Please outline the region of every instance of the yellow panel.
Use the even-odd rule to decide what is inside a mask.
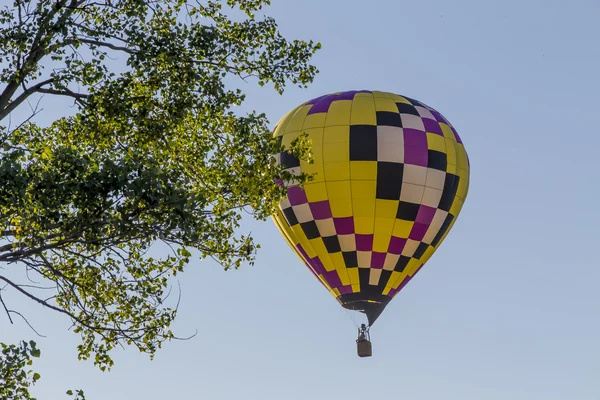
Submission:
[[[352,199],[359,199],[364,198],[371,199],[375,198],[376,194],[376,186],[377,182],[374,180],[352,180],[351,183]]]
[[[328,199],[326,185],[323,181],[318,183],[314,183],[306,184],[304,188],[307,198],[309,202],[314,202],[323,201]]]
[[[355,99],[365,98],[369,99],[373,99],[373,93],[371,92],[362,92],[360,93],[355,93],[354,96]]]
[[[391,287],[386,286],[383,291],[382,294],[384,295],[388,295],[391,290]]]
[[[351,161],[350,166],[351,176],[353,180],[377,180],[377,161]]]
[[[351,200],[351,188],[349,179],[348,180],[340,181],[326,182],[326,186],[329,199],[343,199],[347,201]]]
[[[353,101],[351,112],[351,117],[350,121],[351,125],[377,125],[376,117],[376,113],[374,99],[373,97],[364,97],[356,96]]]
[[[325,178],[326,181],[348,181],[350,178],[349,162],[324,162]]]
[[[376,97],[375,100],[375,105],[376,111],[382,111],[393,112],[398,113],[398,108],[395,103],[391,98],[387,97],[388,98],[380,97]]]
[[[353,212],[354,217],[369,217],[373,218],[375,214],[375,198],[352,198]]]
[[[454,175],[458,174],[458,168],[456,164],[454,164],[448,163],[446,168],[446,172]]]
[[[394,270],[391,274],[387,284],[386,287],[390,287],[394,289],[397,289],[401,281],[405,275],[405,273],[398,272]]]
[[[320,253],[322,254],[318,254],[319,258],[324,266],[326,271],[329,272],[330,272],[336,269],[334,264],[328,255],[329,254],[324,254]]]
[[[446,124],[442,122],[439,123],[439,124],[443,133],[444,137],[448,138],[454,141],[456,141],[456,138],[451,128]]]
[[[339,297],[341,294],[338,288],[334,288],[333,290],[332,288],[332,291],[334,295],[334,297]]]
[[[414,224],[414,222],[397,219],[396,218],[392,234],[397,237],[402,238],[407,238],[410,234],[411,231]]]
[[[411,104],[407,99],[402,96],[394,94],[391,94],[391,98],[395,101],[393,102],[400,103]]]
[[[372,92],[374,98],[391,98],[391,94],[388,92],[386,92],[374,90]]]
[[[294,233],[295,236],[298,241],[302,246],[306,252],[309,258],[313,258],[317,256],[316,252],[314,250],[310,244],[300,225],[298,224],[291,227],[291,228]]]
[[[325,163],[334,162],[349,162],[349,145],[346,143],[337,143],[325,142],[323,145],[323,159]]]
[[[326,113],[314,113],[316,114],[311,114],[306,116],[304,120],[303,127],[303,129],[306,129],[318,127],[322,127],[325,125]]]
[[[354,284],[350,287],[352,287],[353,293],[357,293],[360,292],[360,284]]]
[[[338,252],[339,253],[334,253],[329,255],[334,265],[338,275],[343,285],[346,286],[351,284],[349,276],[344,261],[342,253]]]
[[[349,144],[349,133],[350,129],[348,125],[343,126],[331,126],[324,128],[323,143],[344,143]]]
[[[324,172],[324,165],[320,162],[314,162],[313,164],[309,164],[307,161],[301,160],[300,165],[301,171],[308,174],[315,174],[310,182],[315,183],[324,182],[325,175]]]
[[[327,257],[328,253],[328,252],[325,246],[322,238],[318,237],[318,238],[308,240],[311,246],[317,255],[318,257],[322,259]]]
[[[395,221],[394,219],[386,218],[375,218],[374,238],[373,247],[373,251],[380,252],[387,252],[393,229]]]
[[[422,255],[420,260],[424,263],[428,261],[434,253],[436,250],[433,246],[429,246],[426,251]]]
[[[437,134],[431,133],[426,133],[428,145],[428,149],[430,150],[434,150],[439,151],[445,153],[446,151],[446,147],[445,138]]]
[[[282,136],[285,132],[286,127],[289,121],[295,113],[297,109],[293,109],[282,117],[277,123],[276,125],[276,129],[274,131],[274,136]]]
[[[286,150],[290,147],[292,142],[297,138],[298,138],[301,132],[302,131],[296,131],[292,132],[289,132],[283,135],[282,138],[282,145]]]
[[[452,164],[457,165],[457,159],[456,150],[455,146],[456,142],[450,139],[444,138],[445,142],[447,158],[449,164]]]
[[[355,215],[354,220],[355,228],[355,232],[358,234],[373,234],[374,232],[374,218],[372,217],[356,217]]]
[[[410,276],[412,276],[420,266],[422,263],[421,261],[417,259],[411,258],[411,259],[408,263],[405,269],[405,272]]]
[[[339,125],[346,126],[350,125],[350,113],[352,105],[352,100],[338,100],[332,102],[327,113],[325,124],[325,126],[334,126]]]
[[[353,268],[347,268],[347,272],[351,283],[353,285],[358,285],[359,283],[359,275],[358,268]]]
[[[352,216],[352,203],[349,198],[341,199],[330,199],[329,200],[332,213],[332,216],[336,218],[347,217]]]
[[[376,199],[376,211],[375,216],[378,217],[391,219],[392,223],[396,217],[399,203],[399,201],[395,200]],[[355,193],[354,188],[354,184],[352,188],[353,190],[353,198]]]
[[[463,204],[463,200],[459,197],[455,197],[455,198],[450,210],[450,213],[455,216],[455,220],[459,213],[462,208]]]
[[[468,164],[468,161],[466,153],[463,145],[457,143],[456,147],[458,163],[459,168],[466,168]]]
[[[301,131],[303,127],[304,123],[304,119],[306,118],[308,112],[313,105],[306,105],[304,106],[298,107],[296,111],[289,121],[285,129],[285,134],[292,132]]]

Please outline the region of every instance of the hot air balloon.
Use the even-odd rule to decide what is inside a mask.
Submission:
[[[462,141],[453,125],[435,109],[417,100],[389,92],[361,90],[327,94],[303,103],[286,114],[276,125],[274,132],[285,148],[303,132],[309,136],[314,164],[299,160],[286,150],[276,156],[278,161],[293,173],[305,172],[313,175],[313,180],[302,186],[286,181],[287,193],[273,219],[286,241],[308,268],[344,308],[365,313],[368,323],[359,327],[358,356],[371,356],[371,347],[368,331],[392,299],[403,289],[430,258],[445,239],[460,213],[468,193],[470,170],[469,160]]]

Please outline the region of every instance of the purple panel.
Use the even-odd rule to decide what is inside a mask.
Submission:
[[[332,288],[339,288],[343,286],[336,270],[335,270],[327,272],[325,270],[323,274],[326,281]]]
[[[326,97],[327,97],[327,95],[324,95],[317,97],[310,100],[303,104],[306,105],[313,105],[317,103],[320,100]]]
[[[371,93],[371,91],[365,90],[355,91],[357,90],[348,91],[342,92],[338,94],[329,94],[318,97],[311,100],[303,104],[306,105],[313,105],[306,115],[308,115],[323,112],[327,112],[330,106],[333,101],[342,100],[353,100],[356,93]]]
[[[336,96],[324,96],[315,103],[308,112],[307,115],[326,112],[328,111],[330,106],[332,102],[336,100]]]
[[[334,218],[334,223],[336,230],[337,234],[350,234],[354,233],[354,226],[353,217],[344,217],[342,218]]]
[[[312,212],[314,219],[317,220],[327,219],[332,217],[332,215],[329,202],[326,200],[322,201],[309,203],[310,208]]]
[[[404,247],[406,243],[407,239],[395,237],[396,236],[392,236],[390,242],[388,250],[389,253],[394,254],[401,254]]]
[[[430,111],[434,117],[435,117],[438,122],[442,122],[449,125],[448,121],[446,120],[442,114],[437,111],[433,109],[430,109]]]
[[[380,269],[382,269],[384,265],[386,256],[386,253],[374,252],[372,253],[371,262],[371,268]]]
[[[420,224],[415,222],[411,231],[409,238],[416,241],[421,241],[425,235],[426,232],[429,226],[429,225]]]
[[[305,192],[299,187],[295,186],[293,187],[288,188],[287,195],[291,205],[300,205],[304,204],[308,202]]]
[[[405,128],[403,130],[404,136],[405,156],[404,154],[405,164],[409,164],[423,166],[427,167],[428,163],[428,148],[426,134],[423,132],[415,129]]]
[[[457,143],[459,143],[463,144],[463,143],[458,133],[455,128],[451,127],[451,129],[455,136]]]
[[[357,251],[371,251],[373,246],[373,234],[356,234],[356,245]]]
[[[341,294],[346,294],[353,293],[352,287],[349,285],[347,286],[342,286],[338,288]]]
[[[415,220],[416,223],[423,224],[429,226],[434,217],[435,214],[437,209],[429,206],[421,205],[418,212],[417,216]]]
[[[427,118],[422,118],[426,132],[438,134],[443,136],[443,132],[438,122]]]

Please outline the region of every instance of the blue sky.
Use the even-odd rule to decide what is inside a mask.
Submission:
[[[309,89],[289,89],[283,96],[249,83],[240,86],[250,94],[246,107],[266,112],[273,124],[290,109],[304,101],[329,92],[351,89],[386,90],[416,98],[439,110],[454,124],[464,142],[471,160],[471,187],[464,209],[447,240],[418,275],[387,308],[371,331],[375,356],[361,360],[355,354],[355,326],[346,313],[320,285],[287,246],[272,223],[246,222],[244,226],[263,246],[255,266],[224,272],[212,262],[195,260],[179,280],[183,291],[180,312],[175,328],[181,337],[200,330],[194,340],[168,343],[153,362],[133,349],[116,352],[116,367],[108,374],[76,359],[77,336],[67,331],[69,321],[29,303],[20,308],[46,339],[37,338],[44,356],[34,364],[43,377],[34,392],[41,400],[59,397],[68,388],[83,388],[91,399],[163,399],[175,397],[218,400],[240,399],[274,400],[364,398],[404,398],[414,400],[534,400],[599,399],[598,371],[600,352],[598,233],[600,214],[597,210],[600,133],[597,121],[600,87],[599,4],[596,0],[483,2],[474,0],[373,1],[335,0],[274,1],[268,13],[277,19],[285,36],[319,40],[325,45],[314,60],[322,71]],[[9,342],[35,337],[23,322],[11,326],[0,316],[0,340]]]

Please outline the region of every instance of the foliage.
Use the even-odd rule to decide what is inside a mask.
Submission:
[[[281,94],[288,83],[303,87],[311,82],[318,70],[308,62],[321,45],[310,41],[284,39],[274,19],[259,16],[269,0],[237,0],[197,2],[178,0],[18,0],[0,12],[0,121],[0,209],[0,301],[9,318],[19,313],[2,299],[8,289],[70,318],[81,339],[78,349],[80,359],[92,358],[102,371],[114,364],[109,354],[117,345],[131,345],[152,356],[162,343],[175,337],[170,328],[178,307],[167,304],[169,278],[183,271],[194,249],[201,258],[212,257],[227,269],[253,262],[258,246],[250,236],[239,233],[241,215],[246,210],[259,220],[267,218],[284,193],[276,182],[293,178],[304,182],[306,175],[292,176],[271,156],[283,150],[271,136],[265,114],[254,111],[241,116],[234,110],[245,101],[244,91],[229,87],[235,78],[271,86]],[[63,114],[44,125],[35,122],[40,109],[33,106],[31,115],[15,125],[12,115],[41,96],[72,100],[75,107],[71,115]],[[162,257],[148,256],[149,247],[161,242],[169,251]],[[308,158],[306,143],[300,140],[290,148],[298,157]],[[27,363],[26,349],[8,347]],[[22,284],[25,277],[45,285],[40,284]]]
[[[37,400],[30,394],[29,389],[41,378],[40,374],[28,368],[33,364],[33,358],[39,358],[41,353],[34,341],[22,341],[17,345],[13,344],[9,345],[0,343],[2,350],[0,354],[0,400]],[[85,400],[85,396],[83,390],[69,390],[65,393],[70,396],[76,396],[71,400]]]

